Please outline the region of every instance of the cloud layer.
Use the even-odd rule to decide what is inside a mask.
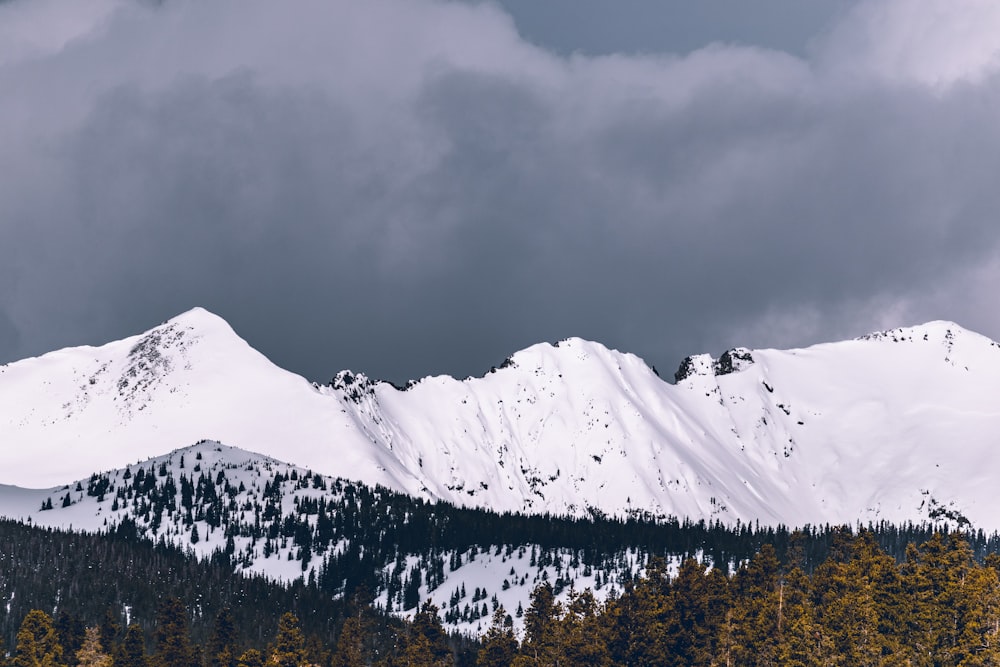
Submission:
[[[0,10],[0,317],[0,362],[66,345],[123,337],[197,304],[213,309],[277,363],[319,380],[346,366],[398,380],[432,373],[475,374],[524,345],[578,334],[639,354],[665,370],[686,354],[736,345],[795,345],[929,319],[948,318],[997,338],[1000,314],[987,306],[1000,273],[1000,191],[993,182],[1000,171],[1000,80],[995,35],[1000,33],[1000,12],[986,0],[884,0],[861,4],[815,42],[808,58],[747,46],[710,45],[684,56],[561,56],[524,41],[510,17],[494,6],[411,0],[241,0],[91,1],[13,0]]]

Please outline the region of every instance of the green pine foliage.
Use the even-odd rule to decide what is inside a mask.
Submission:
[[[476,667],[509,667],[517,654],[518,642],[513,629],[513,620],[501,605],[494,612],[491,625],[483,637],[482,645],[477,655]]]
[[[236,667],[239,656],[238,648],[239,638],[231,610],[227,607],[222,609],[216,616],[212,633],[208,641],[206,648],[207,667]]]
[[[402,666],[451,667],[454,663],[453,651],[448,642],[448,637],[441,624],[437,607],[428,601],[423,603],[414,616],[406,632],[402,633],[400,651],[390,664]]]
[[[54,624],[63,652],[67,665],[74,667],[78,664],[77,653],[83,645],[85,634],[85,626],[79,617],[62,609],[55,618]]]
[[[148,667],[145,644],[145,636],[142,627],[136,623],[132,623],[127,627],[123,640],[114,657],[114,667]]]
[[[590,590],[569,590],[560,602],[551,584],[543,581],[532,593],[520,637],[513,630],[513,619],[498,605],[491,626],[478,646],[446,633],[434,604],[423,602],[409,623],[380,615],[363,591],[351,599],[334,635],[307,634],[295,613],[282,612],[273,635],[254,625],[239,626],[240,609],[221,608],[204,643],[194,641],[190,618],[204,616],[179,598],[164,596],[158,605],[152,634],[156,649],[147,657],[142,626],[132,622],[121,638],[109,620],[86,627],[74,658],[81,667],[357,667],[399,667],[567,665],[779,665],[797,667],[836,665],[869,666],[922,665],[974,666],[1000,664],[1000,557],[979,561],[964,534],[935,533],[921,544],[908,546],[901,562],[885,552],[872,532],[838,530],[831,540],[828,558],[809,573],[796,562],[782,562],[769,544],[729,574],[690,558],[673,567],[659,557],[650,560],[644,574],[633,579],[621,592],[600,602]],[[32,609],[19,621],[11,667],[63,667],[68,664],[62,638],[76,642],[78,622],[70,611],[57,622],[44,611]],[[268,634],[266,652],[248,645],[248,637]],[[116,644],[109,652],[101,638],[106,636]]]
[[[968,543],[960,534],[935,534],[924,544],[910,548],[907,560],[901,565],[878,546],[869,532],[854,537],[842,531],[829,558],[810,575],[796,565],[783,565],[768,545],[729,577],[693,561],[684,562],[672,577],[661,562],[652,562],[646,574],[619,596],[599,605],[588,602],[573,610],[581,596],[574,593],[565,607],[551,601],[548,586],[538,586],[525,621],[530,621],[514,665],[562,664],[671,665],[776,665],[806,667],[817,665],[1000,665],[1000,597],[996,558],[978,564]],[[588,617],[594,620],[589,626],[580,626]]]
[[[287,611],[279,620],[278,631],[274,644],[274,648],[267,663],[278,667],[297,667],[306,663],[306,641],[299,624],[298,617]]]
[[[262,652],[255,648],[250,648],[243,652],[238,660],[238,667],[263,667],[264,663],[264,658]]]
[[[189,608],[197,608],[198,613],[189,615],[191,638],[197,643],[207,642],[213,631],[216,617],[225,607],[230,609],[239,644],[262,649],[271,638],[282,614],[289,610],[302,619],[303,632],[324,637],[335,636],[344,613],[344,604],[303,581],[285,586],[263,577],[236,573],[232,564],[220,559],[204,561],[162,542],[152,543],[137,538],[126,525],[109,534],[95,535],[36,528],[15,522],[0,521],[0,597],[8,602],[9,611],[0,606],[0,635],[8,647],[15,647],[19,623],[32,609],[59,610],[57,621],[65,610],[71,627],[100,626],[102,646],[117,659],[121,652],[121,628],[127,621],[137,627],[132,632],[133,649],[140,638],[147,652],[152,653],[157,609],[162,598],[173,597],[183,600]],[[140,667],[137,651],[132,650],[130,667]]]
[[[126,483],[96,475],[86,493],[136,508],[137,522],[125,521],[102,535],[71,534],[0,520],[0,634],[16,667],[70,667],[112,656],[114,667],[354,667],[358,665],[738,665],[1000,665],[1000,561],[997,535],[935,532],[931,526],[809,527],[798,530],[677,521],[576,519],[499,514],[424,502],[387,491],[311,475],[272,473],[261,498],[240,505],[222,470],[209,476],[196,466],[178,478],[139,467]],[[298,554],[305,564],[302,578],[288,585],[238,573],[250,551]],[[518,565],[487,586],[445,584],[445,578],[485,553]],[[167,543],[162,534],[173,526],[224,546],[203,562]],[[512,614],[525,623],[519,635],[492,593],[515,586],[535,587],[529,604]],[[447,633],[457,622],[485,623],[492,613],[493,623],[481,642]],[[455,591],[440,612],[420,597],[443,584]],[[396,611],[411,610],[413,621],[402,621],[371,603],[380,596]],[[329,490],[329,496],[288,498],[300,488]],[[578,573],[594,577],[595,592],[576,588]],[[87,627],[97,628],[97,650]]]
[[[44,612],[39,610],[32,610],[24,617],[17,634],[16,651],[11,661],[11,667],[65,667],[64,651],[57,634],[52,618]]]
[[[156,649],[150,660],[150,667],[197,667],[195,649],[191,642],[188,624],[188,613],[183,603],[179,598],[169,597],[162,601],[157,612],[155,635]]]
[[[93,626],[85,630],[85,635],[80,647],[76,652],[77,664],[81,667],[113,667],[113,657],[105,651],[101,643],[101,635],[100,630],[97,626]]]

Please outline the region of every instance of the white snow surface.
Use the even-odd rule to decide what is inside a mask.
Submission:
[[[237,572],[258,574],[286,583],[319,575],[325,555],[344,552],[350,541],[340,534],[331,545],[313,543],[316,550],[306,566],[302,564],[302,552],[287,536],[272,537],[270,553],[265,544],[270,522],[281,524],[289,517],[316,526],[317,516],[303,515],[300,502],[323,499],[336,503],[345,500],[341,480],[324,476],[321,485],[311,471],[212,441],[205,441],[157,457],[49,489],[28,489],[0,484],[0,514],[37,526],[89,532],[109,531],[130,518],[145,538],[165,541],[204,559],[227,546],[227,535],[232,535],[232,556]],[[568,548],[549,548],[550,562],[535,558],[547,550],[525,542],[517,545],[484,545],[459,552],[444,549],[436,554],[445,565],[440,586],[428,585],[428,554],[409,554],[381,568],[386,582],[395,573],[403,580],[416,565],[425,575],[417,598],[435,602],[448,629],[479,635],[489,626],[495,602],[511,613],[516,631],[523,629],[523,619],[515,610],[528,608],[530,592],[544,580],[555,585],[558,600],[565,602],[573,590],[591,589],[598,601],[623,588],[629,575],[643,572],[646,556],[624,546],[608,565],[589,568],[579,560],[581,553]],[[199,479],[214,480],[216,492],[234,512],[214,528],[204,512],[205,498],[194,498],[193,508],[183,508],[183,490],[165,502],[158,521],[154,511],[144,511],[155,491],[139,492],[134,485],[142,469],[159,487],[169,482],[182,490],[185,477],[197,486]],[[260,525],[269,485],[278,473],[284,477],[276,496],[278,513],[268,519],[265,508],[261,538],[243,535],[238,525]],[[412,616],[414,609],[405,609],[401,590],[390,598],[388,588],[380,588],[374,604],[399,616]],[[108,482],[105,493],[89,493],[89,485],[100,477]],[[680,565],[678,556],[669,561],[674,571]],[[456,568],[449,566],[457,556]]]
[[[211,441],[202,442],[113,470],[94,471],[111,482],[111,490],[100,497],[88,494],[88,477],[46,489],[30,489],[0,484],[0,516],[38,526],[93,533],[107,531],[116,527],[126,518],[133,520],[143,535],[155,540],[159,537],[204,559],[226,546],[227,524],[212,528],[204,516],[197,515],[191,527],[185,525],[179,497],[167,505],[160,524],[153,530],[149,514],[137,510],[130,496],[128,501],[115,492],[131,485],[132,477],[140,468],[152,471],[160,484],[169,476],[178,486],[183,475],[194,481],[204,474],[207,479],[216,480],[221,472],[224,481],[216,486],[219,496],[225,495],[224,485],[242,489],[226,499],[226,503],[241,509],[236,513],[242,522],[254,523],[255,514],[250,506],[261,503],[265,485],[277,472],[287,477],[280,495],[278,522],[288,515],[298,516],[297,504],[301,499],[336,498],[342,495],[326,488],[301,487],[296,482],[286,480],[291,475],[306,475],[308,470],[261,455]],[[273,553],[265,556],[262,546],[264,539],[256,540],[238,535],[233,538],[238,571],[265,575],[277,581],[290,582],[320,567],[321,558],[313,558],[308,568],[303,568],[297,548],[286,539],[276,539]],[[192,527],[200,537],[192,542]],[[336,478],[324,477],[332,487]],[[136,499],[149,500],[137,492]],[[42,509],[46,502],[51,503],[50,509]]]
[[[658,377],[640,358],[580,339],[531,346],[483,378],[426,377],[403,390],[345,371],[329,386],[319,387],[272,364],[215,315],[197,308],[137,336],[102,346],[65,349],[0,367],[0,483],[48,487],[211,439],[337,477],[384,485],[411,495],[498,510],[583,515],[593,510],[614,515],[644,514],[792,525],[851,522],[922,520],[941,508],[968,518],[977,528],[1000,529],[993,481],[1000,478],[1000,345],[953,323],[940,321],[797,350],[733,350],[718,359],[703,354],[687,359],[685,377],[673,385]]]
[[[320,576],[325,556],[344,552],[352,538],[337,533],[330,544],[313,541],[314,552],[307,565],[303,565],[302,550],[284,534],[267,540],[271,522],[280,525],[289,519],[317,526],[318,516],[303,513],[301,503],[323,499],[341,508],[346,481],[316,475],[305,469],[213,441],[203,441],[173,452],[49,489],[28,489],[0,484],[0,515],[37,526],[88,532],[106,532],[131,519],[144,538],[165,541],[204,559],[227,547],[227,534],[232,536],[232,562],[239,573],[262,575],[284,583]],[[624,546],[606,562],[589,567],[580,560],[583,552],[568,548],[545,548],[527,542],[516,544],[485,544],[461,551],[434,550],[442,565],[443,580],[432,587],[429,582],[430,549],[404,555],[380,568],[385,583],[395,574],[403,582],[414,567],[424,574],[417,599],[434,601],[447,628],[478,636],[489,627],[495,603],[510,612],[516,632],[523,631],[523,617],[516,612],[530,606],[530,592],[545,580],[554,585],[557,601],[566,602],[574,590],[590,589],[598,601],[621,589],[632,574],[644,572],[645,554]],[[214,526],[205,513],[207,499],[196,492],[191,507],[183,507],[184,477],[198,487],[201,479],[213,480],[216,493],[233,512]],[[394,614],[411,618],[415,609],[406,610],[401,589],[391,596],[386,585],[376,590],[375,605]],[[165,501],[158,519],[155,510],[146,510],[157,490],[141,491],[140,470],[160,488],[169,483],[181,490]],[[245,535],[240,527],[261,526],[260,538]],[[91,493],[90,485],[102,479],[108,483],[104,491]],[[267,495],[276,500],[277,513],[268,518]],[[278,473],[283,476],[279,492],[267,491]],[[673,573],[680,564],[680,556],[671,556],[667,564]],[[372,490],[376,498],[382,496],[382,490]],[[692,555],[704,560],[700,552]]]

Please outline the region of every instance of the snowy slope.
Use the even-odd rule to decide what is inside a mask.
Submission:
[[[155,540],[161,537],[204,558],[226,547],[228,533],[234,537],[233,560],[244,563],[240,570],[264,574],[287,583],[318,569],[320,558],[303,567],[300,549],[288,539],[274,539],[273,549],[262,548],[270,522],[280,527],[283,519],[289,516],[315,526],[316,518],[298,511],[302,500],[344,501],[343,482],[333,477],[316,475],[317,483],[312,483],[314,472],[272,458],[207,440],[172,452],[46,489],[27,489],[10,485],[0,485],[0,511],[4,517],[40,526],[87,532],[103,532],[118,526],[126,518],[136,521],[140,534]],[[205,512],[213,504],[204,486],[197,490],[201,478],[210,483],[222,509],[219,520],[212,521]],[[148,508],[156,503],[166,483],[172,490],[159,518]],[[189,507],[185,507],[183,488],[185,477],[195,488]],[[264,526],[259,537],[239,534],[249,526]],[[148,475],[153,481],[147,486],[135,478]],[[261,514],[271,500],[275,511]],[[106,479],[106,488],[96,483]]]
[[[202,309],[193,309],[143,334],[98,347],[70,348],[0,367],[0,469],[0,481],[27,486],[47,486],[162,454],[205,438],[240,444],[249,450],[273,454],[287,461],[304,461],[360,473],[367,481],[410,490],[420,486],[390,453],[377,446],[357,446],[364,439],[350,415],[301,377],[278,368],[238,337],[224,320]]]
[[[480,379],[427,378],[403,393],[383,384],[366,387],[354,407],[377,441],[389,443],[404,465],[421,472],[434,495],[492,507],[578,513],[592,506],[613,513],[636,510],[662,514],[801,525],[808,522],[924,518],[933,503],[953,506],[979,525],[996,526],[991,480],[1000,474],[1000,429],[1000,345],[945,321],[802,350],[733,350],[714,360],[706,354],[685,360],[676,385],[664,383],[638,358],[578,339],[535,346],[514,355],[505,367]]]
[[[716,360],[705,354],[684,360],[675,385],[660,379],[640,358],[579,339],[534,346],[513,355],[502,367],[481,378],[428,377],[402,390],[344,371],[322,388],[276,367],[242,341],[222,320],[199,308],[136,337],[97,348],[70,349],[0,367],[0,482],[40,486],[76,478],[210,438],[336,476],[386,486],[414,495],[503,510],[583,514],[593,510],[613,514],[644,513],[796,525],[827,522],[922,519],[941,511],[959,513],[983,528],[1000,528],[991,481],[1000,475],[1000,345],[951,323],[940,322],[797,350],[731,350]]]
[[[210,440],[157,457],[49,489],[27,489],[0,485],[0,506],[6,516],[38,526],[102,533],[131,520],[142,537],[168,542],[206,559],[217,552],[228,552],[237,571],[262,574],[285,583],[299,578],[321,581],[325,567],[336,571],[335,557],[352,546],[361,553],[373,547],[346,522],[338,522],[335,515],[358,511],[363,496],[357,485]],[[374,594],[379,607],[400,615],[413,614],[401,589],[417,570],[421,573],[414,601],[432,600],[439,607],[443,621],[453,629],[479,634],[488,627],[495,602],[511,612],[528,607],[530,592],[545,579],[554,584],[560,599],[567,599],[571,588],[590,588],[601,600],[633,573],[641,571],[645,560],[635,549],[620,546],[615,557],[590,566],[581,562],[579,552],[565,547],[544,549],[530,543],[486,544],[455,550],[425,543],[409,552],[404,549],[396,557],[381,538],[378,550],[390,552],[375,564]],[[388,494],[379,489],[366,490],[375,503]],[[519,628],[523,621],[518,615],[514,625]],[[309,537],[301,540],[303,528]],[[332,594],[343,594],[333,586]]]

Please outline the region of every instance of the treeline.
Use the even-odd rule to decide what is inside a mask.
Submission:
[[[304,632],[298,617],[289,611],[280,616],[274,636],[260,648],[248,646],[237,626],[232,610],[224,607],[215,617],[209,635],[202,644],[192,641],[189,611],[179,598],[169,597],[161,601],[156,610],[154,627],[148,632],[137,622],[123,628],[108,614],[98,625],[86,626],[73,616],[68,624],[41,610],[30,610],[20,623],[12,653],[0,652],[0,667],[359,667],[366,664],[393,667],[440,664],[473,666],[476,659],[476,642],[465,638],[447,636],[432,606],[425,605],[410,622],[396,621],[387,625],[383,617],[357,596],[348,606],[350,612],[333,642]]]
[[[827,558],[832,530],[829,526],[808,526],[801,529],[655,517],[612,518],[595,511],[587,518],[501,513],[426,501],[388,490],[323,476],[282,464],[243,468],[206,462],[198,451],[187,459],[180,453],[176,466],[165,461],[91,477],[88,483],[45,502],[46,506],[73,504],[90,497],[108,509],[109,521],[126,521],[126,528],[149,540],[198,545],[210,540],[219,546],[213,558],[228,561],[235,567],[250,568],[271,557],[297,560],[307,584],[314,581],[326,593],[347,598],[360,585],[379,595],[394,585],[386,571],[406,556],[419,556],[422,582],[437,581],[442,562],[449,564],[456,554],[484,547],[534,545],[543,550],[573,550],[584,565],[610,574],[624,551],[675,558],[699,557],[723,568],[752,557],[765,543],[773,546],[780,561],[791,547],[800,551],[807,572]],[[869,527],[879,544],[893,557],[903,558],[906,543],[926,541],[936,528],[928,524],[895,525],[883,523]],[[978,559],[1000,548],[1000,537],[977,532],[968,535]]]
[[[872,666],[881,665],[971,666],[1000,664],[1000,558],[992,554],[978,564],[968,541],[962,535],[937,533],[919,547],[910,544],[901,563],[882,550],[868,531],[855,537],[848,531],[837,531],[827,560],[807,575],[796,553],[782,566],[770,544],[730,575],[687,559],[673,576],[662,561],[652,561],[643,576],[619,596],[598,604],[589,591],[573,592],[565,605],[556,602],[547,584],[536,588],[524,617],[525,630],[522,642],[512,632],[511,619],[499,610],[485,639],[477,664],[494,666],[559,665],[700,666],[731,665],[816,667],[830,665]]]
[[[65,626],[102,623],[124,625],[136,623],[149,635],[155,627],[157,606],[166,596],[184,599],[191,611],[190,631],[196,643],[206,641],[212,630],[213,619],[222,609],[229,608],[245,641],[256,646],[267,641],[282,614],[289,611],[300,617],[306,632],[325,637],[333,635],[344,619],[345,603],[301,581],[283,584],[256,574],[238,574],[225,558],[201,560],[179,548],[138,538],[131,522],[125,522],[110,534],[86,534],[27,526],[18,522],[0,520],[0,640],[13,647],[20,622],[32,609],[43,609]]]
[[[269,642],[260,648],[247,648],[230,609],[223,609],[215,616],[209,636],[200,644],[191,639],[188,610],[178,598],[167,597],[158,604],[149,650],[144,630],[136,623],[123,630],[112,622],[66,628],[42,610],[29,611],[21,621],[8,667],[361,667],[436,667],[474,665],[484,667],[578,665],[612,666],[785,665],[804,667],[831,665],[887,665],[967,666],[1000,664],[1000,557],[990,555],[980,564],[964,535],[936,533],[920,546],[909,544],[901,562],[881,549],[870,532],[834,531],[828,558],[810,573],[804,571],[802,554],[793,550],[784,565],[769,544],[730,574],[688,558],[675,571],[658,558],[619,594],[599,602],[589,590],[573,591],[560,603],[548,582],[535,588],[523,617],[524,633],[514,633],[513,620],[502,607],[495,608],[492,625],[478,646],[446,635],[434,606],[424,602],[411,620],[387,627],[363,597],[352,599],[336,635],[325,639],[305,633],[297,615],[282,613]]]

